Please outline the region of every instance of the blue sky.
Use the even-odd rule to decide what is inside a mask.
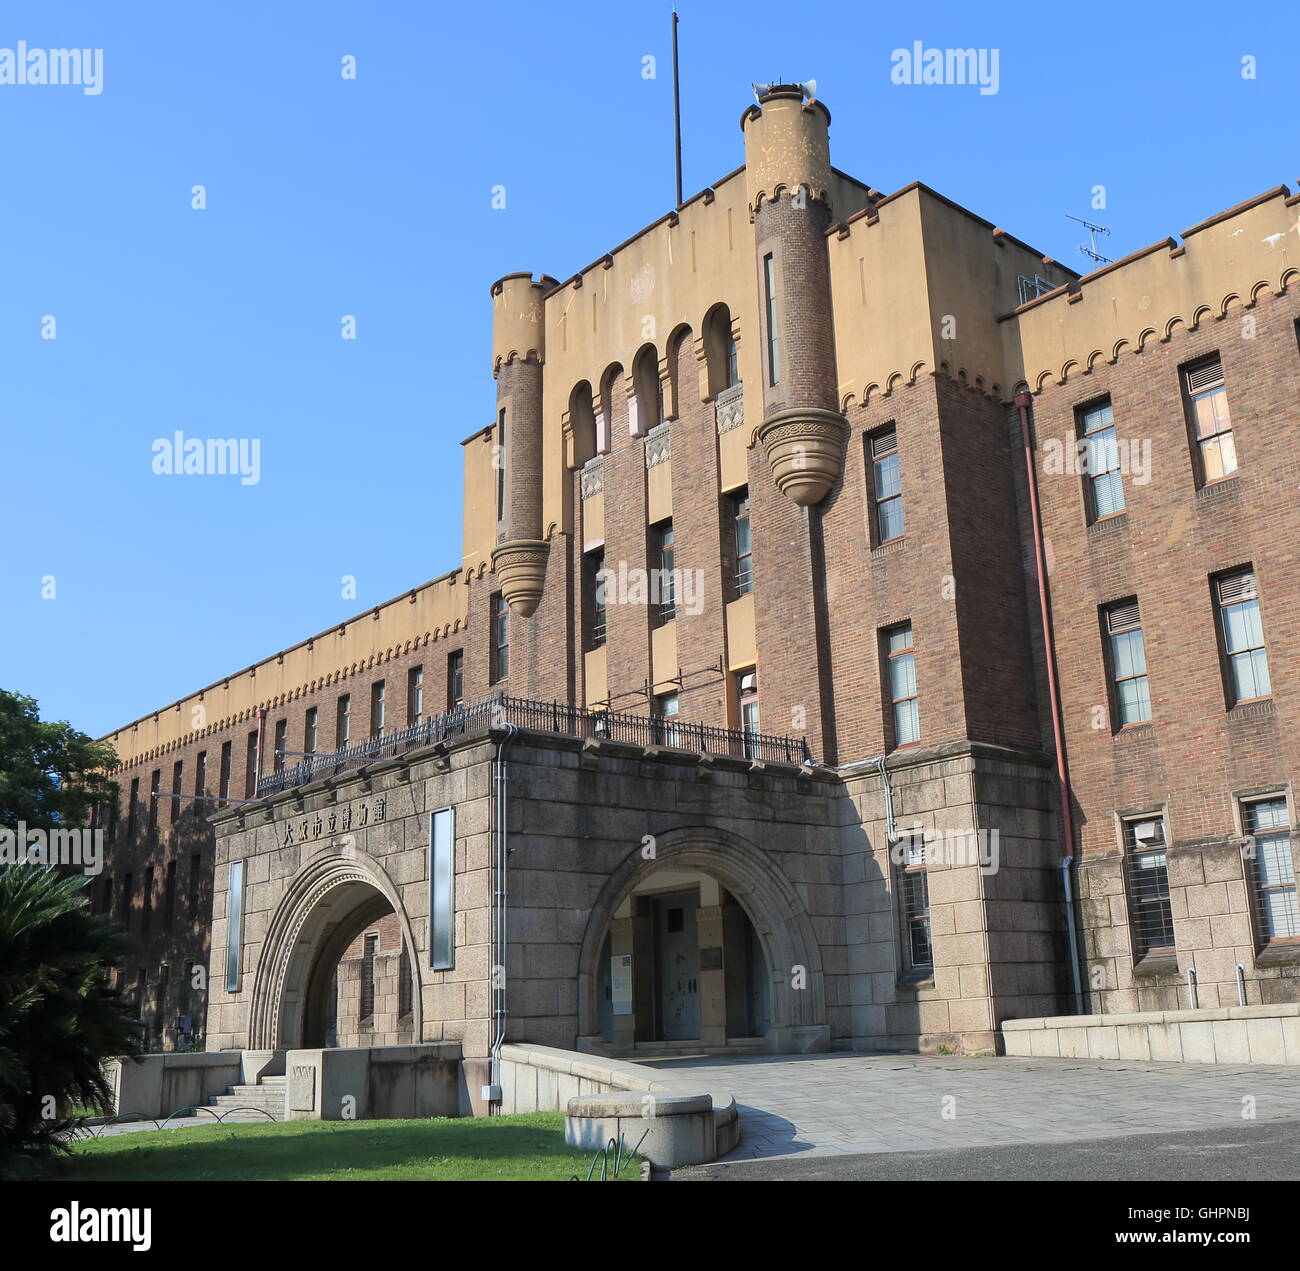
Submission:
[[[90,96],[73,86],[0,85],[5,180],[0,181],[0,459],[5,505],[0,551],[0,686],[37,696],[43,712],[98,735],[460,563],[460,440],[493,418],[489,284],[501,274],[526,268],[565,278],[672,207],[673,191],[669,4],[347,4],[337,2],[105,3],[8,3],[0,15],[0,48],[103,48],[103,92]],[[1083,6],[928,4],[922,12],[827,3],[681,4],[686,192],[690,194],[741,163],[739,120],[754,80],[815,77],[831,114],[835,165],[887,192],[918,178],[1078,270],[1086,266],[1069,212],[1113,226],[1101,249],[1115,258],[1297,175],[1296,9],[1200,4],[1096,12]],[[180,429],[189,436],[259,438],[261,479],[156,476],[151,443]],[[891,52],[913,45],[999,49],[1000,90],[891,84]],[[357,340],[340,339],[342,315],[356,315]],[[1093,214],[1092,188],[1106,186],[1107,210]],[[207,209],[191,208],[193,185],[206,187]],[[41,339],[43,316],[55,316],[57,339]],[[356,576],[356,599],[341,596],[343,574]],[[356,80],[341,78],[343,56],[356,57]],[[1242,78],[1242,57],[1257,58],[1256,78]]]

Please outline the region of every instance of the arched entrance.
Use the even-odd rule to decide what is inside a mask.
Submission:
[[[799,895],[760,848],[725,830],[690,828],[657,836],[652,859],[638,852],[608,881],[591,914],[581,952],[579,982],[579,1035],[587,1045],[621,1051],[652,1043],[728,1046],[759,1037],[771,1051],[810,1051],[830,1045],[820,951]]]
[[[410,927],[396,890],[378,864],[359,852],[350,857],[326,856],[309,861],[290,884],[271,922],[255,977],[250,1025],[251,1049],[311,1048],[338,1045],[387,1045],[423,1039],[418,960]]]

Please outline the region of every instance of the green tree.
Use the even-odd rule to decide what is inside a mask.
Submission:
[[[65,1148],[74,1106],[111,1112],[112,1093],[102,1067],[104,1059],[137,1053],[131,1016],[119,992],[109,987],[106,972],[130,947],[129,935],[108,917],[90,912],[85,877],[56,866],[12,864],[0,867],[0,1178],[22,1177],[35,1171],[44,1159]]]
[[[0,1178],[24,1177],[66,1145],[74,1107],[109,1110],[112,1096],[101,1065],[107,1057],[136,1053],[132,1019],[119,993],[108,985],[107,972],[130,948],[129,936],[107,916],[90,912],[88,878],[65,866],[24,863],[0,863]],[[29,828],[83,827],[95,802],[113,803],[116,787],[109,774],[117,762],[113,749],[62,723],[42,722],[33,699],[0,690],[0,827],[16,830],[20,820]]]
[[[92,804],[100,801],[113,808],[118,788],[110,776],[118,761],[110,744],[97,742],[63,722],[42,722],[35,699],[0,689],[0,826],[14,828],[22,820],[29,828],[85,825]]]

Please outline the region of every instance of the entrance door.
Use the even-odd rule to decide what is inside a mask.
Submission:
[[[699,954],[696,915],[699,901],[697,889],[660,897],[654,900],[658,982],[659,1038],[666,1041],[698,1039],[700,1031],[699,985]]]

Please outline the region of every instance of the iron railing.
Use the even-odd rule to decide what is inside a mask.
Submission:
[[[507,724],[531,731],[577,737],[627,742],[646,747],[669,746],[703,754],[715,754],[772,762],[799,764],[812,759],[804,737],[764,734],[685,721],[678,718],[589,709],[558,702],[546,702],[497,694],[468,706],[457,707],[392,733],[359,741],[336,752],[305,757],[302,762],[262,776],[257,785],[257,798],[263,798],[358,765],[394,757],[414,749]]]

